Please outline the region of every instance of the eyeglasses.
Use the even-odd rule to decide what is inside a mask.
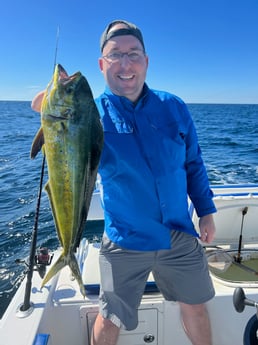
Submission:
[[[132,51],[123,53],[118,51],[112,52],[104,56],[101,56],[109,62],[112,63],[116,63],[121,61],[124,56],[127,56],[130,62],[138,62],[145,56],[145,52],[141,50],[136,50]]]

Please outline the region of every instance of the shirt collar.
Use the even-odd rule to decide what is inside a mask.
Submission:
[[[130,109],[135,108],[135,109],[140,107],[145,104],[149,92],[149,88],[146,83],[144,83],[142,92],[140,97],[136,104],[135,104],[127,98],[123,96],[119,96],[113,93],[109,87],[107,85],[104,92],[108,97],[113,104],[119,107],[119,104],[121,107],[121,104],[125,107]]]

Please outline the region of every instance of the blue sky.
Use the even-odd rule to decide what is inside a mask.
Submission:
[[[149,66],[146,83],[152,88],[166,90],[177,95],[188,103],[258,103],[258,0],[161,0],[157,1],[133,0],[128,1],[118,0],[59,0],[34,1],[30,0],[2,0],[0,12],[0,40],[1,44],[0,65],[0,100],[31,100],[38,91],[44,89],[51,78],[54,62],[57,26],[60,30],[57,62],[62,64],[70,74],[79,70],[85,75],[91,86],[94,96],[98,96],[103,91],[105,84],[97,62],[99,55],[99,38],[106,25],[113,19],[126,19],[138,25],[143,33],[147,52],[149,56]]]

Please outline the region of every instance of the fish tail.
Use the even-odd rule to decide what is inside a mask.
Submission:
[[[70,252],[67,257],[64,253],[62,253],[56,262],[50,269],[45,276],[41,285],[41,288],[54,276],[64,267],[68,264],[71,270],[72,274],[75,278],[77,281],[79,285],[81,294],[82,294],[84,298],[86,296],[84,284],[83,284],[79,267],[77,261],[77,260],[73,252]]]

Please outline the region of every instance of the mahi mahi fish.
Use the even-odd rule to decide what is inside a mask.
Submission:
[[[94,189],[97,171],[103,143],[103,131],[98,111],[95,104],[90,87],[85,77],[79,72],[69,76],[61,65],[57,63],[52,79],[47,88],[41,104],[41,127],[33,142],[31,150],[31,159],[42,149],[46,157],[48,169],[48,180],[45,187],[49,198],[57,233],[62,249],[61,255],[50,269],[42,282],[42,287],[60,270],[67,265],[78,282],[81,292],[85,297],[85,291],[75,254],[81,238],[85,225],[92,195]]]

